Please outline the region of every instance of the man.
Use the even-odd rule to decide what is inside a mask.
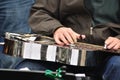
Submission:
[[[94,44],[101,45],[105,46],[106,49],[112,49],[116,50],[120,48],[120,24],[119,26],[120,20],[119,14],[120,12],[120,1],[118,0],[37,0],[35,5],[33,6],[30,19],[30,24],[32,29],[34,33],[38,33],[49,36],[54,37],[55,40],[57,44],[62,45],[68,45],[73,43],[77,41],[81,41]],[[103,80],[120,80],[120,78],[118,74],[120,74],[120,57],[118,56],[113,56],[108,59],[106,67],[103,74]]]

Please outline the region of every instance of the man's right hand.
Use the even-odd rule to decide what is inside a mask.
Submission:
[[[56,43],[60,45],[67,45],[71,44],[78,41],[76,40],[78,39],[84,39],[85,37],[85,35],[81,35],[75,32],[70,28],[65,27],[61,27],[57,29],[54,33],[54,38]]]

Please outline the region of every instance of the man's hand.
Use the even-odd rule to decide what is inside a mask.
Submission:
[[[111,49],[115,50],[120,49],[120,39],[113,37],[108,37],[108,40],[107,38],[105,42],[106,48],[107,49]]]
[[[70,28],[62,27],[61,27],[57,29],[54,34],[54,38],[57,44],[62,45],[68,45],[73,43],[78,41],[76,40],[78,39],[84,39],[85,37],[85,35],[81,35],[75,32]]]

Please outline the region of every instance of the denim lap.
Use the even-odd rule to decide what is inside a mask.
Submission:
[[[9,32],[24,33],[29,33],[31,32],[31,28],[29,27],[28,20],[30,12],[30,10],[34,2],[34,0],[0,0],[0,35],[4,35],[5,32]]]

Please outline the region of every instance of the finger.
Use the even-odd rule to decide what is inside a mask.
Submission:
[[[64,35],[66,39],[66,41],[67,39],[69,43],[74,43],[74,41],[70,33],[68,32],[67,31]]]
[[[77,42],[77,38],[76,34],[72,34],[70,35],[73,41],[73,43]]]
[[[60,45],[64,45],[64,43],[60,40],[59,33],[57,34],[55,34],[54,37],[56,43]]]
[[[63,35],[62,34],[59,38],[64,44],[69,45],[69,43],[65,36]]]
[[[118,44],[115,42],[111,42],[111,43],[107,45],[107,49],[112,49]]]
[[[116,44],[113,48],[114,50],[118,50],[120,48],[120,44]]]
[[[108,38],[105,42],[106,45],[108,45],[113,42],[113,40]]]
[[[70,27],[68,31],[68,32],[73,42],[71,43],[77,42],[77,37],[80,35],[78,34],[71,29]]]
[[[60,40],[58,36],[55,36],[54,38],[56,43],[59,45],[64,45],[64,43]]]

